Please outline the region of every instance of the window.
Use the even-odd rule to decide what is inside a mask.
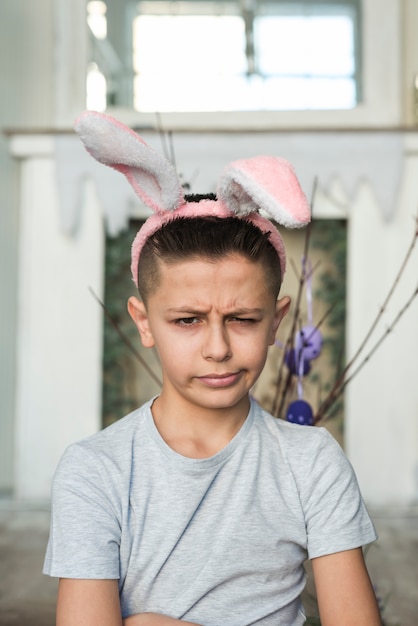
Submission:
[[[92,49],[92,59],[88,64],[86,82],[87,108],[102,111],[106,110],[107,102],[107,82],[104,72],[107,69],[107,65],[101,57],[100,52],[100,45],[106,41],[107,37],[107,25],[106,12],[107,8],[105,2],[98,0],[92,0],[87,3],[87,23],[91,33]]]
[[[244,0],[240,2],[172,1],[139,1],[137,15],[133,17],[132,32],[133,107],[139,111],[159,112],[222,111],[258,111],[348,109],[355,107],[361,99],[360,82],[360,48],[359,44],[360,12],[359,0],[293,1]],[[91,68],[106,76],[106,59],[112,58],[108,50]],[[100,5],[104,2],[90,2],[89,6]],[[113,61],[113,73],[117,64]]]

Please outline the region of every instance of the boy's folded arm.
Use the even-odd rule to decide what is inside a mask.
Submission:
[[[123,626],[119,597],[118,580],[104,580],[70,579],[64,578],[59,581],[57,604],[56,626]]]
[[[155,613],[142,613],[126,618],[123,622],[123,626],[194,626],[200,626],[197,624],[186,621],[180,620],[159,614]]]
[[[122,620],[118,586],[118,580],[60,579],[58,593],[56,626],[173,626],[177,625],[186,626],[200,626],[196,624],[153,613],[145,613],[134,615]]]
[[[365,564],[362,549],[358,548],[312,559],[312,565],[322,626],[371,626],[383,626],[375,595]]]

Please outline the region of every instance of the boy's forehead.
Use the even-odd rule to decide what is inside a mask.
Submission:
[[[177,259],[158,259],[159,270],[166,274],[175,274],[177,270],[179,273],[187,271],[190,272],[197,271],[201,271],[204,266],[221,270],[228,268],[232,266],[238,269],[249,272],[253,270],[258,273],[266,274],[266,269],[261,261],[257,260],[255,261],[238,252],[230,252],[222,256],[214,258],[206,255],[192,255]]]
[[[269,292],[269,283],[265,268],[260,261],[253,261],[238,253],[231,253],[217,259],[209,258],[205,256],[194,257],[170,261],[159,259],[159,271],[160,277],[157,289],[161,295],[168,289],[175,288],[175,293],[180,297],[182,293],[194,294],[208,292],[224,291],[224,300],[228,299],[233,307],[237,304],[237,300],[243,297],[255,299],[259,294]]]

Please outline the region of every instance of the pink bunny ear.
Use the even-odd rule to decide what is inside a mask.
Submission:
[[[86,111],[75,121],[75,129],[87,150],[95,159],[104,164],[112,167],[124,174],[132,186],[138,197],[148,206],[158,213],[175,210],[184,202],[183,191],[179,178],[172,164],[147,145],[133,130],[107,115],[92,111]]]
[[[301,188],[292,166],[289,162],[281,158],[265,156],[261,156],[233,162],[226,167],[220,179],[218,187],[218,195],[229,208],[233,212],[238,215],[244,215],[256,212],[261,209],[277,222],[289,228],[301,227],[310,221],[311,213],[309,204]]]

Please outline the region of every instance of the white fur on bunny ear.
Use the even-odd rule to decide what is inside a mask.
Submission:
[[[308,201],[300,186],[292,165],[285,159],[267,156],[261,156],[233,162],[226,167],[220,179],[218,187],[218,196],[228,207],[231,211],[238,215],[244,215],[263,209],[273,220],[286,227],[290,228],[301,227],[310,221],[311,213]]]
[[[166,159],[150,147],[131,129],[108,115],[92,111],[86,111],[75,121],[75,129],[87,150],[95,159],[104,164],[112,167],[124,174],[140,199],[157,213],[174,210],[183,204],[183,191],[179,178],[173,165]]]

